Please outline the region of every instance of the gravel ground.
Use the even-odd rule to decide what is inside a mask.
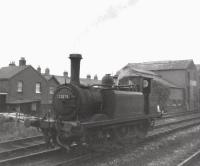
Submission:
[[[134,145],[129,144],[117,154],[107,153],[102,154],[102,156],[97,159],[92,159],[94,160],[78,164],[84,166],[140,166],[174,166],[176,165],[185,158],[189,156],[192,151],[195,151],[200,148],[200,138],[199,140],[200,132],[200,126],[198,126],[182,131],[178,132],[161,139],[155,140],[149,143],[144,144],[139,147],[135,148]]]

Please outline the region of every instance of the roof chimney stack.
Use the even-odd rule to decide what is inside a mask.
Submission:
[[[64,77],[68,78],[68,72],[66,71],[64,71],[63,74]]]
[[[51,69],[47,68],[45,70],[45,75],[50,75],[50,70]]]
[[[13,61],[11,62],[10,62],[9,66],[16,66],[14,61]]]
[[[37,70],[40,74],[41,72],[41,67],[39,66],[38,65]]]
[[[94,77],[94,80],[98,80],[98,76],[96,74]]]
[[[86,77],[87,79],[91,79],[91,75],[89,73]]]
[[[20,61],[19,59],[19,66],[26,66],[26,61],[24,57],[21,57]]]

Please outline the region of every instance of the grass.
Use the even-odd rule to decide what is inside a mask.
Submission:
[[[17,139],[19,138],[23,138],[27,137],[36,136],[42,134],[35,128],[31,128],[33,127],[27,128],[25,127],[22,122],[16,121],[12,119],[4,121],[6,120],[1,118],[0,119],[0,142],[11,140]]]

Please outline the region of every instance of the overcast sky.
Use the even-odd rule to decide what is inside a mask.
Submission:
[[[85,77],[89,73],[92,77],[96,74],[101,78],[105,73],[109,73],[113,74],[128,63],[163,60],[188,59],[193,59],[195,63],[200,64],[200,0],[0,0],[0,67],[7,66],[10,61],[15,61],[17,65],[20,57],[25,57],[28,65],[29,64],[36,68],[40,66],[43,72],[46,67],[50,68],[50,73],[61,75],[65,69],[70,72],[70,65],[68,57],[70,53],[81,53],[83,57],[81,64],[81,77]]]

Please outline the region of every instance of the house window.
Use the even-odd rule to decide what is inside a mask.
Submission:
[[[23,90],[23,82],[22,81],[18,81],[17,86],[17,92],[22,92]]]
[[[41,93],[41,83],[36,83],[35,92],[36,93]]]
[[[31,105],[31,109],[32,111],[36,111],[37,109],[37,104],[36,103],[32,103]]]
[[[49,90],[49,94],[54,94],[54,87],[50,87]]]

